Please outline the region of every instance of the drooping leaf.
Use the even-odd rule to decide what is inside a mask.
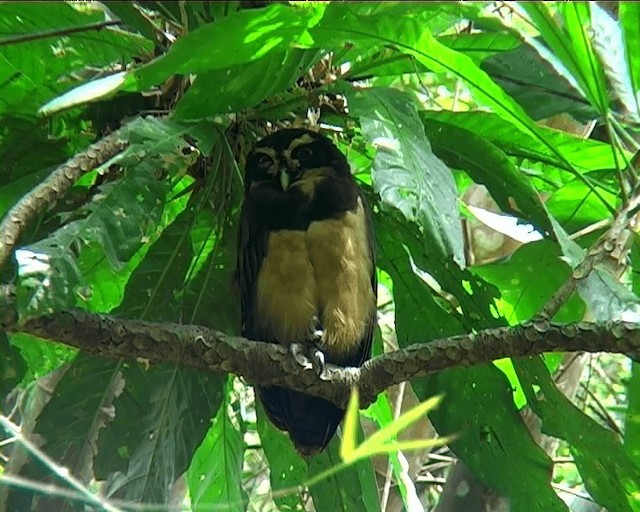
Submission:
[[[632,80],[624,45],[623,35],[620,25],[601,7],[597,3],[589,4],[591,17],[592,39],[593,50],[598,57],[598,64],[601,66],[614,98],[621,104],[622,110],[630,119],[636,122],[640,120],[640,112],[638,108],[637,99],[632,84]]]
[[[227,400],[223,400],[211,428],[202,443],[196,451],[188,471],[188,479],[192,506],[194,512],[207,511],[213,508],[223,507],[230,512],[246,510],[247,497],[242,486],[243,455],[245,447],[239,426],[229,416],[230,412]],[[230,381],[227,385],[227,397],[231,388]]]
[[[485,185],[493,198],[503,211],[521,217],[524,211],[529,213],[529,219],[539,228],[546,231],[551,231],[551,224],[548,218],[548,214],[537,192],[529,180],[525,178],[502,150],[470,131],[433,120],[425,120],[425,128],[436,155],[443,159],[449,166],[465,170],[475,182]]]
[[[582,93],[586,95],[591,105],[595,107],[601,115],[605,113],[608,105],[604,75],[590,43],[591,38],[586,32],[586,27],[590,25],[589,5],[585,4],[576,4],[561,6],[560,11],[562,18],[552,16],[548,5],[523,2],[519,6],[530,18],[539,32],[545,43],[579,85]]]
[[[126,263],[155,231],[162,213],[171,175],[180,175],[194,160],[195,156],[175,126],[154,120],[139,120],[131,125],[129,133],[132,143],[126,152],[113,160],[127,169],[121,178],[101,184],[89,203],[71,213],[68,221],[51,235],[16,252],[19,273],[18,304],[20,313],[27,316],[64,309],[82,302],[82,297],[92,293],[83,277],[81,267],[93,266],[83,263],[83,252],[103,259],[115,270]],[[100,167],[105,170],[113,161]]]
[[[261,404],[256,401],[256,412],[257,430],[259,434],[262,448],[270,469],[269,476],[273,498],[279,510],[287,512],[292,511],[301,512],[305,510],[304,501],[299,489],[308,479],[308,469],[304,461],[296,452],[292,442],[287,435],[273,426],[267,417]]]
[[[310,491],[316,510],[348,511],[359,510],[366,512],[375,512],[380,510],[376,481],[371,460],[364,459],[343,469],[336,473],[332,473],[310,487]],[[318,476],[341,464],[339,449],[340,441],[337,435],[332,440],[323,452],[310,458],[307,463],[310,478]],[[358,437],[362,440],[362,430],[358,428]]]
[[[423,227],[444,257],[450,257],[460,265],[464,259],[461,226],[458,218],[457,193],[451,172],[432,152],[414,103],[410,97],[396,90],[372,88],[354,91],[347,94],[349,105],[352,113],[359,118],[364,135],[377,149],[372,170],[372,175],[375,191],[380,194],[382,201],[400,210],[409,222],[416,222]]]
[[[533,358],[524,364],[520,361],[513,362],[531,407],[542,420],[542,432],[567,441],[588,491],[598,503],[610,510],[633,511],[640,509],[640,468],[632,463],[619,440],[613,432],[599,425],[579,409],[563,394],[556,388],[540,358]],[[540,390],[539,394],[534,391],[534,387]]]
[[[505,376],[491,364],[469,368],[448,370],[424,379],[415,379],[411,383],[419,398],[423,400],[436,394],[444,395],[442,405],[429,416],[440,435],[457,435],[456,440],[450,446],[482,481],[510,499],[514,510],[521,508],[529,510],[566,510],[550,486],[551,461],[531,438],[514,405],[510,386]],[[434,299],[435,293],[414,272],[408,255],[401,244],[406,244],[417,262],[423,259],[420,239],[412,233],[408,225],[391,223],[391,216],[376,221],[376,231],[379,247],[379,265],[393,278],[393,290],[396,309],[395,322],[398,342],[402,346],[465,332],[464,322],[474,322],[477,327],[502,325],[503,320],[491,318],[492,299],[480,287],[468,307],[474,307],[473,317],[458,318]],[[462,302],[464,294],[469,294],[463,287],[458,290],[446,288]],[[526,463],[527,485],[523,486],[518,476]],[[533,487],[537,498],[536,503],[532,505],[530,498]],[[456,269],[450,263],[447,268]]]
[[[54,394],[35,420],[34,434],[41,440],[40,449],[60,465],[67,468],[71,474],[86,484],[92,479],[93,456],[96,451],[96,443],[99,433],[112,418],[113,399],[122,391],[122,378],[120,372],[121,364],[99,358],[80,355],[71,364],[55,388]],[[46,509],[73,510],[73,503],[54,496],[42,496],[17,492],[11,492],[7,498],[7,507],[12,510],[28,510],[32,506],[27,504],[33,499]],[[51,474],[47,468],[30,458],[20,471],[23,476],[38,481],[51,481]]]
[[[230,68],[201,73],[176,107],[176,116],[183,119],[200,118],[206,115],[234,112],[258,105],[261,101],[293,86],[298,78],[304,74],[319,56],[317,50],[304,50],[295,48],[287,52],[272,52],[257,60]],[[264,76],[274,76],[276,80],[264,80]],[[247,87],[248,83],[256,84],[249,91]],[[211,90],[216,90],[216,95],[211,94]]]
[[[167,365],[145,368],[138,363],[133,363],[123,371],[126,388],[115,403],[116,418],[101,435],[96,463],[96,474],[107,480],[107,494],[124,498],[163,503],[176,479],[186,470],[197,447],[205,435],[222,399],[224,379],[220,376]],[[129,281],[123,302],[118,309],[119,313],[146,319],[181,319],[183,304],[180,293],[193,257],[189,228],[194,222],[194,209],[188,208],[179,215],[151,248]]]

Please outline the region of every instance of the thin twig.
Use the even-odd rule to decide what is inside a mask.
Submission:
[[[111,26],[121,25],[123,23],[118,20],[110,20],[101,22],[79,26],[65,28],[26,34],[0,39],[0,46],[3,46],[28,42],[47,38],[64,36],[84,32],[98,30]]]
[[[76,155],[52,172],[45,180],[24,196],[20,200],[7,214],[0,225],[0,269],[4,266],[17,243],[22,232],[36,216],[50,207],[85,173],[99,166],[123,150],[129,144],[124,136],[126,128],[122,128],[88,147],[83,152]]]

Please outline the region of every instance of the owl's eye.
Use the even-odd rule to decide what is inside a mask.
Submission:
[[[303,146],[305,147],[301,147],[295,151],[295,155],[291,155],[294,156],[292,157],[296,159],[301,163],[303,163],[309,160],[313,157],[313,152],[311,148],[307,146]]]
[[[264,170],[265,170],[272,166],[274,162],[272,158],[269,155],[263,154],[258,158],[257,165],[258,167]]]

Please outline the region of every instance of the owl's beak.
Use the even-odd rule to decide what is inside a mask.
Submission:
[[[286,169],[282,169],[280,172],[280,181],[283,191],[287,191],[290,185],[290,177]]]

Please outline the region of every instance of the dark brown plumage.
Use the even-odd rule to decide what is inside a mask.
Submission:
[[[351,173],[345,156],[325,136],[302,129],[285,129],[261,139],[246,159],[245,196],[241,217],[237,275],[241,293],[242,332],[245,337],[289,346],[293,343],[320,348],[327,362],[343,366],[360,366],[370,355],[376,312],[376,283],[374,242],[367,205]],[[278,387],[258,387],[257,392],[271,421],[279,428],[288,432],[298,451],[306,456],[322,450],[331,439],[345,412],[327,400]]]

